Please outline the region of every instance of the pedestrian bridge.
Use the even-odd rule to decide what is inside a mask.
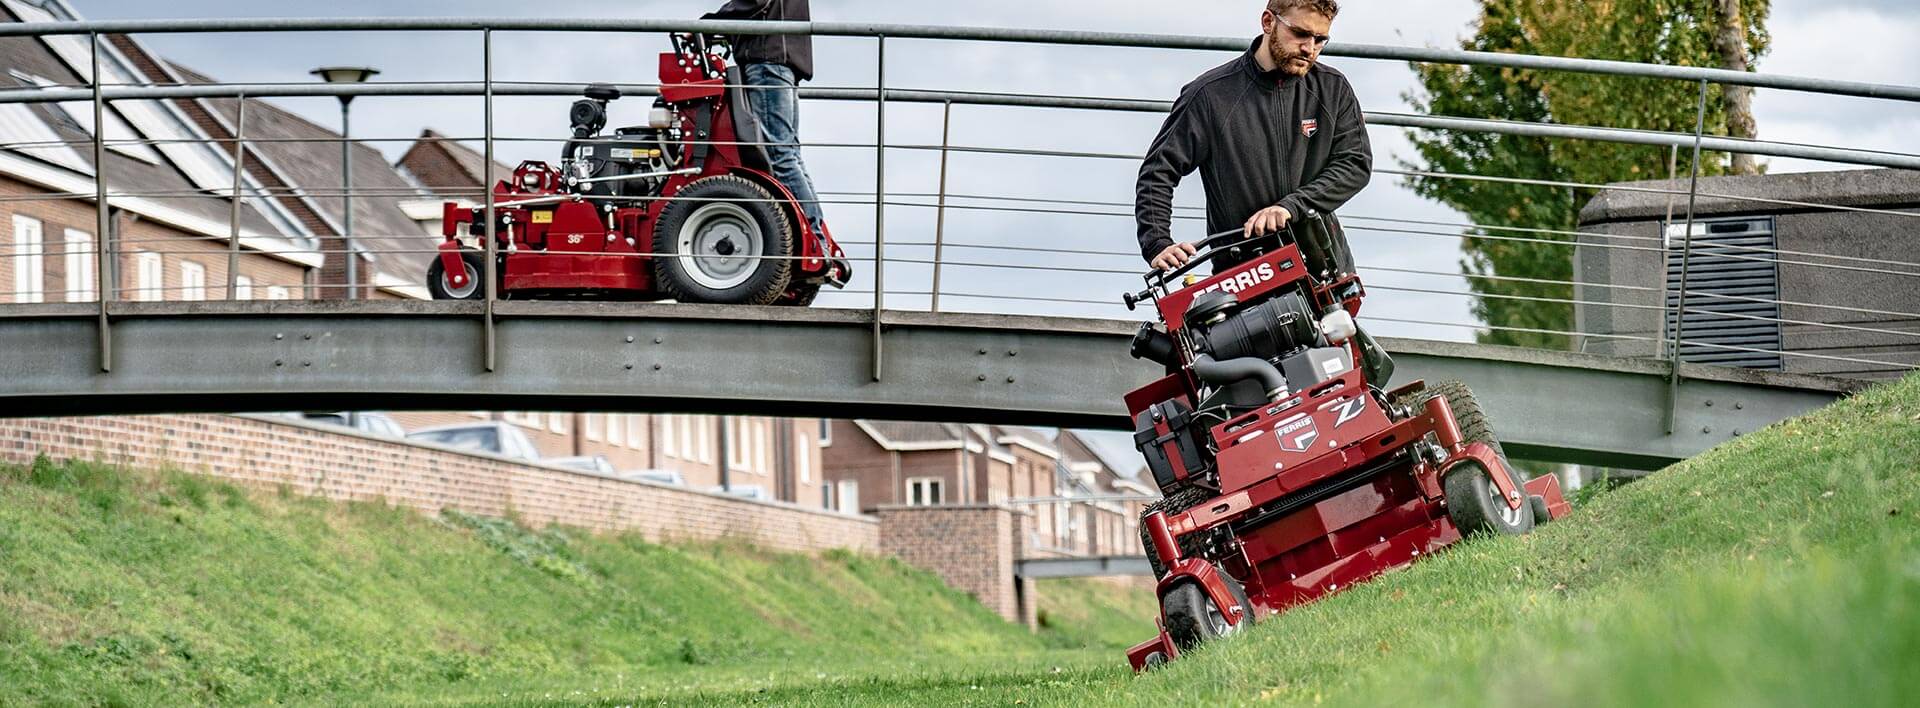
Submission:
[[[926,420],[1129,429],[1121,396],[1160,375],[1157,366],[1129,358],[1128,345],[1137,323],[1113,320],[895,311],[874,311],[618,303],[496,302],[489,320],[484,302],[363,301],[112,302],[104,337],[98,304],[0,306],[0,414],[10,417],[177,412],[258,412],[297,409],[524,409],[727,413]],[[1671,394],[1666,362],[1430,341],[1386,339],[1399,367],[1396,381],[1460,379],[1475,388],[1511,455],[1527,459],[1652,469],[1832,401],[1862,384],[1824,378],[1682,364],[1677,392]]]

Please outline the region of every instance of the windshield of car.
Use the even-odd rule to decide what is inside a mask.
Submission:
[[[445,445],[456,448],[498,453],[501,449],[500,442],[496,431],[491,428],[460,428],[453,429],[413,433],[412,438]]]

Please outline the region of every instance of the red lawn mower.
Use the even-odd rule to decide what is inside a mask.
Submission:
[[[606,138],[607,104],[622,95],[616,87],[593,84],[571,108],[572,134],[557,165],[527,160],[494,187],[498,291],[503,298],[654,300],[731,304],[809,305],[824,284],[843,288],[851,276],[851,265],[825,228],[815,230],[789,191],[773,177],[739,68],[728,65],[731,44],[718,35],[674,34],[672,52],[660,55],[660,94],[644,126],[619,128]],[[485,232],[485,209],[448,203],[444,207],[443,242],[427,273],[427,284],[435,299],[475,299],[481,297]]]
[[[1199,644],[1418,559],[1474,533],[1520,534],[1569,510],[1553,475],[1524,482],[1509,465],[1472,393],[1458,382],[1408,384],[1388,393],[1380,388],[1391,374],[1392,360],[1353,323],[1365,293],[1344,242],[1319,214],[1307,213],[1286,231],[1249,243],[1236,231],[1209,239],[1191,262],[1177,270],[1149,273],[1145,291],[1124,297],[1129,308],[1151,299],[1162,321],[1143,325],[1132,346],[1133,356],[1163,364],[1169,374],[1125,397],[1136,424],[1135,441],[1164,496],[1144,512],[1140,529],[1161,600],[1160,635],[1128,650],[1135,671],[1152,668]],[[1181,275],[1236,248],[1250,249],[1253,258],[1202,280]]]

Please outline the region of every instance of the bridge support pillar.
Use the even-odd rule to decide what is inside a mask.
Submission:
[[[878,509],[881,551],[936,575],[950,586],[970,594],[1005,619],[1035,628],[1037,612],[1032,581],[1015,576],[1015,562],[1026,554],[1032,513],[998,505],[958,505],[950,506],[883,506]]]

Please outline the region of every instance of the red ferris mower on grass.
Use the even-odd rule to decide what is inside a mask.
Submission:
[[[603,138],[607,103],[621,97],[613,86],[594,85],[571,108],[572,135],[557,166],[527,160],[494,187],[498,291],[505,298],[651,300],[735,304],[810,304],[824,284],[843,288],[852,275],[849,262],[824,227],[816,232],[789,191],[769,174],[769,161],[737,67],[727,66],[732,50],[724,39],[708,35],[674,34],[674,51],[660,55],[660,94],[645,126],[620,128]],[[427,284],[435,299],[474,299],[482,296],[484,210],[448,202],[444,207],[443,242],[427,273]]]
[[[1147,274],[1147,289],[1124,298],[1129,308],[1151,299],[1163,324],[1144,324],[1133,345],[1133,356],[1164,364],[1169,374],[1125,397],[1136,424],[1135,440],[1164,496],[1141,517],[1143,544],[1158,579],[1161,633],[1127,652],[1136,671],[1179,657],[1180,651],[1418,559],[1474,533],[1522,534],[1568,510],[1552,475],[1523,483],[1512,470],[1471,392],[1458,382],[1409,384],[1387,393],[1377,386],[1391,376],[1392,360],[1353,324],[1365,294],[1345,247],[1318,214],[1308,213],[1289,231],[1252,244],[1260,256],[1180,288],[1178,277],[1245,242],[1238,231],[1208,239],[1191,262],[1177,270]]]

